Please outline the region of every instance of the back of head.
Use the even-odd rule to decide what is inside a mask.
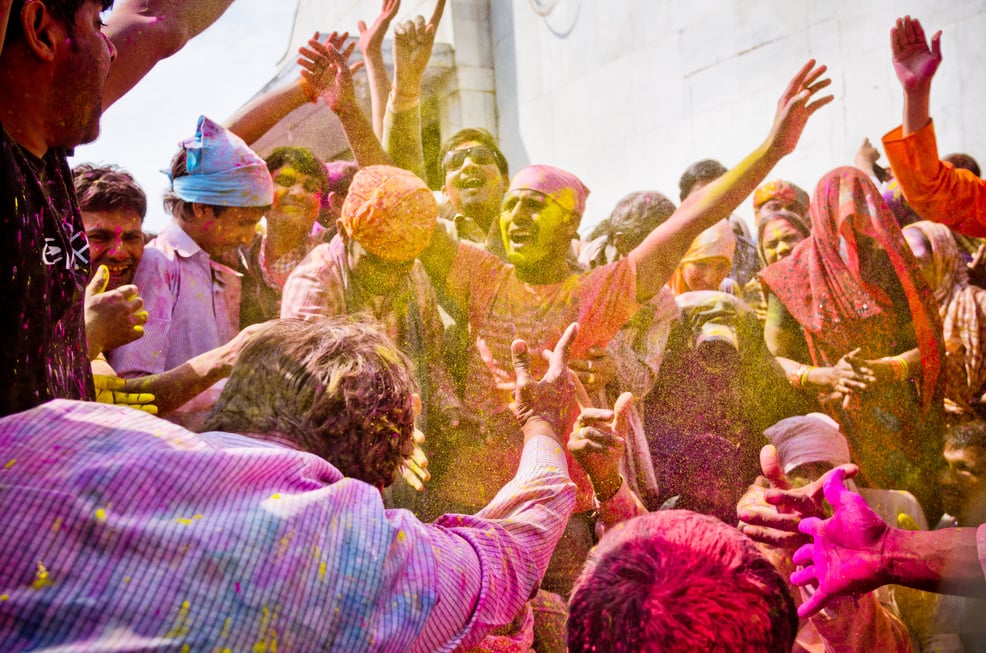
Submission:
[[[111,211],[132,211],[141,217],[141,221],[145,217],[147,205],[146,196],[143,190],[130,173],[114,165],[95,166],[84,162],[73,168],[73,178],[81,210],[94,212]]]
[[[168,173],[171,185],[164,198],[164,207],[173,217],[180,218],[191,215],[191,204],[200,204],[218,207],[269,207],[273,200],[273,182],[265,162],[241,138],[204,116],[200,116],[194,136],[181,142],[179,150],[173,158]]]
[[[608,232],[611,240],[617,247],[621,255],[625,255],[640,244],[655,228],[666,221],[676,210],[674,203],[662,193],[655,191],[636,191],[625,196],[617,202],[608,220]]]
[[[713,518],[684,510],[654,512],[622,523],[608,532],[592,551],[571,595],[568,624],[568,650],[572,652],[679,652],[712,651],[789,653],[796,635],[798,621],[794,604],[783,576],[761,554],[754,543],[733,528]]]
[[[45,5],[48,11],[72,33],[75,22],[76,13],[88,0],[46,0]],[[9,13],[10,18],[3,43],[8,45],[21,38],[23,33],[22,27],[18,18],[23,6],[33,0],[12,0]],[[101,11],[108,11],[113,5],[113,0],[101,0]]]
[[[281,438],[332,463],[342,474],[380,487],[389,486],[411,450],[414,416],[411,394],[416,391],[410,364],[382,332],[367,324],[341,319],[327,319],[314,322],[280,320],[269,323],[243,350],[207,422],[206,429]]]
[[[727,172],[727,168],[718,161],[710,159],[704,159],[690,165],[682,174],[679,180],[679,199],[682,201],[688,197],[693,191],[697,185],[704,185],[722,176]]]
[[[493,153],[500,173],[505,176],[509,176],[509,168],[507,160],[500,149],[496,140],[490,132],[481,128],[465,128],[460,130],[447,139],[441,146],[438,159],[440,163],[445,161],[446,155],[461,144],[470,141],[477,142],[489,148]]]
[[[946,444],[954,448],[978,447],[986,451],[986,421],[980,419],[976,419],[952,426],[945,431],[944,438]]]
[[[981,176],[981,171],[978,162],[970,155],[963,153],[953,153],[943,157],[941,160],[952,164],[955,168],[967,170],[979,177]]]

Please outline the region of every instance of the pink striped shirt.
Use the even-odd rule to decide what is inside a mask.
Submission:
[[[536,437],[526,444],[517,476],[476,516],[446,515],[433,524],[423,524],[406,511],[384,509],[377,489],[347,477],[317,456],[237,434],[193,432],[124,407],[60,400],[0,420],[0,508],[5,516],[0,549],[0,650],[58,648],[66,650],[222,650],[443,651],[475,645],[492,627],[512,621],[542,575],[574,504],[574,491],[560,446],[546,437]]]

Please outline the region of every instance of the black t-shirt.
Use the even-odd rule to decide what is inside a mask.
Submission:
[[[28,409],[53,398],[92,399],[94,394],[84,326],[84,293],[89,273],[89,249],[64,149],[50,149],[42,160],[18,146],[0,126],[0,301],[0,416]]]

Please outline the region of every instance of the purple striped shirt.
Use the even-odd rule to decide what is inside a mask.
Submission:
[[[518,476],[477,516],[444,516],[433,525],[421,523],[405,510],[385,510],[377,489],[347,477],[319,457],[238,434],[197,433],[124,407],[61,400],[0,420],[0,508],[5,516],[0,553],[0,651],[49,648],[102,651],[167,650],[229,650],[438,651],[473,646],[493,627],[513,620],[541,576],[575,501],[561,448],[547,437],[533,438],[525,448]]]

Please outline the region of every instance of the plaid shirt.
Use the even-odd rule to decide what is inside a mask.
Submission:
[[[575,501],[559,445],[541,436],[529,441],[518,476],[477,516],[445,516],[433,524],[422,524],[405,510],[384,510],[379,492],[368,484],[344,477],[322,458],[269,442],[227,432],[198,434],[124,407],[60,400],[0,420],[0,508],[5,516],[0,555],[0,650],[228,650],[435,651],[475,645],[493,626],[509,622],[523,606],[543,572]]]

